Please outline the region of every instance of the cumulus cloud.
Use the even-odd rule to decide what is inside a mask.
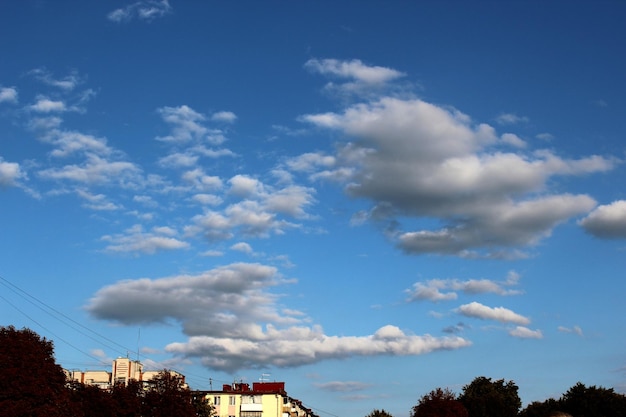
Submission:
[[[18,99],[18,92],[16,88],[14,87],[1,87],[0,90],[0,103],[17,103]]]
[[[40,113],[44,113],[63,112],[67,110],[67,108],[64,102],[59,100],[53,100],[47,97],[39,96],[36,102],[29,107],[29,109],[35,112]]]
[[[164,16],[171,12],[172,10],[168,0],[141,0],[126,6],[126,7],[115,9],[106,16],[111,21],[119,23],[126,22],[136,19],[147,21],[151,21]]]
[[[65,180],[85,184],[115,184],[125,187],[133,187],[142,181],[141,175],[141,170],[136,164],[126,161],[113,161],[89,153],[82,164],[72,164],[59,167],[44,169],[37,173],[43,178],[50,180]]]
[[[24,178],[25,178],[26,174],[22,170],[19,163],[5,161],[0,155],[0,185],[5,187],[18,185],[19,181]]]
[[[245,175],[237,175],[230,178],[227,182],[229,187],[225,192],[232,202],[222,210],[211,210],[206,207],[203,214],[197,215],[192,218],[192,224],[186,228],[186,233],[191,236],[201,234],[211,240],[223,240],[232,238],[235,232],[241,233],[246,237],[266,237],[272,234],[282,234],[287,229],[299,226],[283,217],[289,217],[295,219],[310,219],[307,208],[315,203],[314,189],[290,184],[282,186],[274,186],[265,183],[256,178]]]
[[[231,123],[233,123],[237,118],[237,117],[234,112],[226,111],[215,112],[211,117],[211,120],[216,121]]]
[[[509,334],[514,337],[526,339],[542,339],[544,334],[539,330],[532,330],[526,327],[522,326],[518,326],[513,329],[509,331]]]
[[[114,203],[108,199],[108,197],[103,194],[93,194],[86,190],[79,189],[75,191],[78,195],[86,201],[83,207],[98,211],[112,211],[121,209],[122,207]]]
[[[231,371],[242,368],[262,368],[269,365],[280,367],[295,367],[332,359],[339,359],[357,356],[413,356],[426,354],[437,350],[456,349],[469,346],[470,342],[460,337],[434,337],[430,335],[421,336],[406,334],[393,326],[385,326],[370,336],[326,336],[319,327],[294,327],[283,330],[269,328],[263,339],[253,342],[247,340],[218,338],[206,336],[193,336],[185,343],[171,343],[165,348],[169,352],[186,356],[201,357],[204,365],[211,368]],[[385,335],[390,328],[394,330],[392,336]]]
[[[153,254],[159,251],[185,249],[189,247],[189,243],[183,241],[176,238],[177,232],[169,227],[155,227],[149,232],[144,232],[141,225],[135,225],[121,234],[109,235],[105,235],[100,239],[108,243],[104,251],[115,253],[136,253]]]
[[[230,249],[233,250],[248,254],[252,254],[253,252],[251,245],[245,242],[238,242],[231,246]]]
[[[404,291],[408,294],[408,301],[443,301],[454,300],[458,298],[457,292],[460,291],[466,294],[478,294],[491,293],[499,295],[512,295],[521,294],[520,290],[508,288],[517,285],[520,276],[514,271],[510,271],[505,281],[499,282],[487,279],[472,279],[468,280],[448,279],[432,279],[425,282],[418,282],[414,283],[412,288]]]
[[[384,221],[394,226],[389,235],[404,252],[412,254],[436,253],[468,257],[511,258],[528,256],[518,248],[534,246],[549,235],[556,226],[575,216],[589,212],[597,203],[589,196],[551,193],[548,188],[549,180],[557,176],[580,175],[608,171],[614,167],[616,160],[595,155],[575,160],[564,159],[544,149],[532,152],[504,152],[500,148],[506,144],[522,150],[524,142],[512,133],[499,138],[494,128],[486,124],[476,124],[464,113],[420,100],[384,97],[370,102],[351,105],[341,112],[303,115],[300,120],[319,127],[342,132],[350,141],[337,144],[335,155],[306,154],[289,161],[286,167],[294,171],[306,172],[314,179],[331,179],[345,183],[345,190],[350,196],[372,201],[369,219],[379,222]],[[437,219],[442,227],[422,230],[403,230],[399,218]]]
[[[504,323],[512,323],[522,325],[528,325],[531,320],[527,318],[503,307],[496,307],[494,308],[486,306],[477,302],[473,302],[468,304],[462,305],[456,309],[457,313],[469,317],[487,320],[493,320]]]
[[[596,208],[583,219],[579,221],[579,225],[583,227],[585,231],[599,238],[618,239],[626,238],[626,200],[619,200],[607,205],[601,205]]]
[[[167,344],[166,350],[177,355],[200,359],[204,365],[213,369],[229,371],[245,368],[260,368],[269,366],[292,367],[318,362],[323,360],[359,356],[401,355],[419,355],[442,349],[456,349],[469,346],[471,342],[459,337],[438,337],[409,334],[394,326],[388,325],[367,336],[331,336],[324,334],[320,325],[302,326],[309,319],[300,312],[279,307],[279,298],[270,289],[291,282],[280,275],[275,267],[260,264],[238,263],[215,268],[196,275],[182,275],[157,279],[124,280],[100,289],[90,300],[86,308],[94,317],[128,325],[171,322],[178,322],[189,337],[187,341]]]

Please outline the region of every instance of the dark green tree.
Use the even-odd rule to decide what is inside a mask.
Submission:
[[[115,411],[115,417],[141,417],[142,402],[144,393],[143,387],[141,383],[133,379],[128,382],[128,386],[123,383],[116,384],[112,387],[111,394],[112,407]]]
[[[463,387],[463,392],[459,398],[468,411],[469,417],[516,417],[522,404],[518,394],[518,386],[512,381],[505,382],[503,379],[494,381],[486,377],[477,377],[469,384]]]
[[[531,403],[519,413],[519,417],[547,417],[560,410],[561,406],[560,402],[552,398],[545,401],[541,402],[536,401]]]
[[[616,417],[626,417],[626,396],[614,392],[612,388],[609,389],[595,386],[587,387],[579,381],[563,395],[560,400],[562,410],[571,414],[577,417],[603,417],[607,416]]]
[[[215,409],[209,400],[205,395],[195,395],[192,392],[192,404],[194,408],[197,417],[211,417],[215,415]]]
[[[17,330],[12,326],[0,328],[0,369],[2,373],[0,380],[0,417],[60,417],[73,416],[74,412],[69,397],[69,391],[66,386],[66,376],[62,369],[55,361],[53,343],[38,335],[30,329]]]
[[[110,393],[96,386],[87,385],[77,382],[71,382],[68,386],[71,401],[73,405],[74,412],[73,417],[116,417],[115,411]]]
[[[143,417],[169,417],[173,416],[182,417],[196,417],[195,409],[192,404],[191,392],[184,385],[183,380],[174,373],[167,370],[163,370],[156,376],[149,381],[149,388],[145,395],[143,403]]]
[[[412,408],[411,417],[468,417],[468,411],[460,401],[458,401],[455,394],[447,388],[444,389],[438,388],[420,398],[418,404]]]
[[[392,415],[383,409],[374,409],[373,411],[369,413],[366,417],[393,417]]]

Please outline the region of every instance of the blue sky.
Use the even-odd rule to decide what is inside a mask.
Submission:
[[[626,30],[622,22],[626,7],[623,2],[411,2],[345,1],[235,2],[27,0],[0,4],[0,316],[2,325],[26,326],[55,341],[57,360],[69,369],[107,369],[112,358],[128,354],[151,367],[180,369],[195,390],[239,380],[253,382],[262,377],[285,381],[288,392],[322,415],[359,416],[381,407],[398,417],[406,416],[421,396],[440,386],[458,392],[477,375],[516,381],[524,404],[558,396],[579,381],[626,391],[625,310],[626,233],[625,142]]]

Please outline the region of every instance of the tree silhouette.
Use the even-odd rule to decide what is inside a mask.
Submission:
[[[0,417],[60,417],[74,414],[69,397],[69,393],[66,387],[66,377],[61,367],[55,363],[53,343],[38,335],[30,329],[17,330],[12,326],[0,328],[0,367],[2,374],[0,381]]]
[[[167,370],[163,370],[148,382],[150,387],[144,397],[143,410],[143,417],[168,417],[172,416],[183,417],[196,417],[195,409],[192,404],[190,390],[184,387],[182,379],[173,373]]]
[[[392,415],[383,409],[379,410],[378,409],[374,409],[373,411],[369,413],[366,417],[393,417]]]
[[[518,395],[518,387],[513,381],[505,382],[503,379],[491,382],[491,378],[483,377],[477,377],[469,384],[464,386],[462,395],[459,398],[468,411],[470,417],[516,417],[521,406],[521,401]]]
[[[617,417],[626,417],[626,396],[615,393],[613,389],[609,389],[595,386],[587,387],[579,381],[565,393],[560,400],[561,404],[562,410],[579,417],[602,417],[606,416]]]
[[[417,405],[412,408],[411,417],[468,417],[468,411],[460,401],[458,401],[455,394],[447,388],[444,389],[438,388],[421,397]]]

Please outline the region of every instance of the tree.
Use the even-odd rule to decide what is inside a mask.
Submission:
[[[444,389],[438,388],[421,397],[417,405],[412,408],[411,417],[468,417],[468,412],[461,402],[457,400],[456,395],[447,388]]]
[[[141,383],[133,379],[131,379],[128,384],[120,383],[115,384],[112,388],[111,397],[116,417],[141,417],[142,400],[144,392]]]
[[[143,409],[143,417],[168,417],[172,416],[183,417],[195,417],[196,415],[191,399],[191,394],[188,388],[184,387],[182,379],[172,372],[165,369],[149,381],[150,387],[144,398]]]
[[[373,411],[369,413],[366,417],[393,417],[392,415],[383,409],[379,410],[378,409],[374,409]]]
[[[606,416],[619,417],[626,417],[626,396],[614,392],[614,390],[595,386],[587,387],[579,381],[565,393],[560,400],[562,410],[578,417],[602,417]]]
[[[74,411],[73,417],[116,417],[111,396],[109,393],[96,386],[83,384],[75,381],[68,384],[71,399]]]
[[[519,417],[543,417],[552,416],[559,411],[561,406],[559,401],[551,398],[547,400],[542,402],[536,401],[531,403],[524,409],[519,413]]]
[[[55,361],[53,343],[38,335],[30,329],[17,330],[12,326],[0,328],[0,367],[2,374],[0,381],[0,417],[60,417],[74,414],[69,398],[69,392],[66,386],[66,376],[62,369]]]
[[[211,417],[215,415],[215,409],[209,400],[205,395],[192,394],[192,404],[194,408],[197,417]]]
[[[512,381],[505,382],[503,379],[491,382],[491,378],[481,377],[477,377],[469,384],[464,386],[462,395],[459,398],[468,411],[470,417],[516,417],[521,406],[521,401],[518,394],[518,386]]]

